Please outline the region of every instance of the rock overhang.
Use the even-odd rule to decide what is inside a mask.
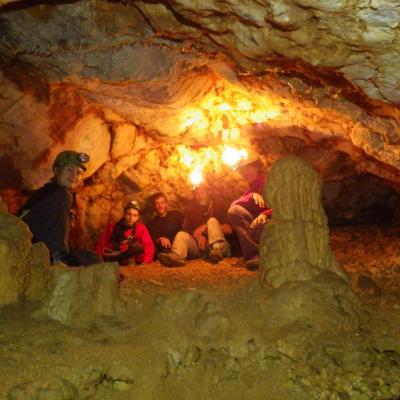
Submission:
[[[11,2],[0,7],[2,78],[0,145],[4,158],[12,161],[19,187],[34,188],[43,183],[51,174],[49,167],[57,151],[66,147],[79,147],[93,155],[90,172],[96,182],[105,177],[117,178],[142,162],[148,166],[153,149],[184,144],[195,151],[225,144],[239,146],[262,156],[268,166],[282,154],[300,154],[317,168],[325,180],[345,179],[361,173],[372,174],[397,190],[399,183],[399,112],[397,94],[399,83],[395,69],[398,44],[397,5],[391,0],[368,3],[361,1],[322,2],[293,0],[289,1],[272,1],[263,6],[256,2],[154,2],[92,2],[50,3]],[[161,161],[173,153],[168,151],[158,157]],[[153,190],[151,186],[144,184],[141,189]]]

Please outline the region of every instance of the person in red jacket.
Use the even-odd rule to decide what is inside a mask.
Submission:
[[[98,241],[96,248],[96,252],[103,257],[104,261],[115,261],[122,265],[128,265],[132,260],[136,264],[144,263],[147,264],[153,262],[154,248],[154,244],[146,227],[143,223],[139,222],[140,214],[140,207],[138,202],[134,200],[128,203],[124,208],[124,215],[122,219],[116,223],[108,225]]]

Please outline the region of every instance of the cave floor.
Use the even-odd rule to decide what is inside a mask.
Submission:
[[[369,308],[371,315],[368,324],[356,332],[336,333],[301,332],[301,325],[282,332],[264,318],[255,302],[262,301],[264,294],[258,283],[258,272],[251,272],[237,266],[242,264],[240,259],[229,258],[215,265],[202,260],[189,261],[183,268],[165,268],[158,263],[121,268],[120,293],[125,305],[117,318],[106,318],[85,329],[68,328],[38,312],[38,304],[26,304],[1,308],[0,316],[0,399],[17,400],[135,399],[140,400],[248,399],[279,400],[338,399],[367,400],[396,399],[400,392],[400,322],[397,318],[400,294],[400,228],[346,227],[331,230],[331,243],[339,266],[350,274],[352,288]]]
[[[351,278],[353,291],[360,295],[364,302],[383,305],[388,304],[396,305],[400,297],[400,228],[384,228],[373,226],[361,227],[345,227],[332,229],[330,234],[331,246],[335,254],[338,266],[346,271]],[[146,266],[137,266],[121,267],[121,273],[123,280],[121,286],[134,284],[137,289],[149,292],[168,293],[178,290],[192,288],[204,292],[227,294],[257,279],[258,272],[248,271],[243,267],[243,258],[227,258],[216,264],[203,260],[189,260],[184,267],[174,268],[163,267],[158,261]]]

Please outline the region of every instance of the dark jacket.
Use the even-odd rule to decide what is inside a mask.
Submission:
[[[52,256],[56,253],[69,254],[68,237],[69,232],[70,212],[73,206],[73,195],[69,189],[59,186],[54,180],[34,192],[23,207],[16,214],[20,216],[23,215],[22,219],[29,227],[33,235],[33,241],[42,241],[48,248]]]
[[[150,233],[154,242],[158,245],[157,240],[161,237],[165,237],[169,239],[171,243],[172,243],[177,233],[182,229],[183,221],[183,215],[178,211],[168,211],[165,217],[157,215],[151,219],[148,225]]]

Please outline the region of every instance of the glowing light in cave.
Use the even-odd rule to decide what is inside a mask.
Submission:
[[[241,131],[240,127],[255,124],[264,123],[270,120],[278,117],[281,113],[281,108],[270,99],[258,94],[251,94],[233,90],[228,88],[222,93],[217,95],[210,93],[205,96],[196,106],[185,110],[181,115],[181,129],[184,130],[190,129],[191,133],[206,136],[220,137],[224,143],[226,142],[240,138]]]
[[[268,110],[257,110],[251,113],[250,116],[251,121],[255,123],[261,123],[265,121],[270,119],[275,118],[280,115],[280,112],[276,110],[270,109],[271,110],[266,109]]]
[[[224,102],[224,103],[219,104],[217,108],[222,111],[232,110],[230,109],[232,109],[231,105],[227,104],[229,103]]]
[[[200,185],[203,181],[203,175],[201,167],[198,166],[189,174],[189,178],[194,187]]]
[[[247,151],[243,149],[239,149],[232,146],[223,145],[204,147],[195,150],[183,145],[177,146],[177,161],[187,169],[188,179],[194,187],[200,185],[204,180],[204,172],[208,171],[214,173],[220,171],[223,164],[235,169],[238,162],[242,159],[247,159],[248,155]]]
[[[180,154],[180,162],[184,164],[185,166],[189,167],[193,164],[194,158],[192,154],[188,151],[187,150],[185,146],[179,146],[178,150]]]
[[[198,109],[193,109],[188,112],[185,116],[184,123],[183,121],[182,128],[185,129],[195,124],[199,124],[203,126],[206,119],[202,111]],[[208,125],[208,120],[207,123]]]
[[[229,146],[226,146],[224,150],[221,157],[223,163],[232,167],[236,166],[237,163],[242,159],[247,159],[248,155],[247,151],[243,150],[244,149],[239,150]]]

